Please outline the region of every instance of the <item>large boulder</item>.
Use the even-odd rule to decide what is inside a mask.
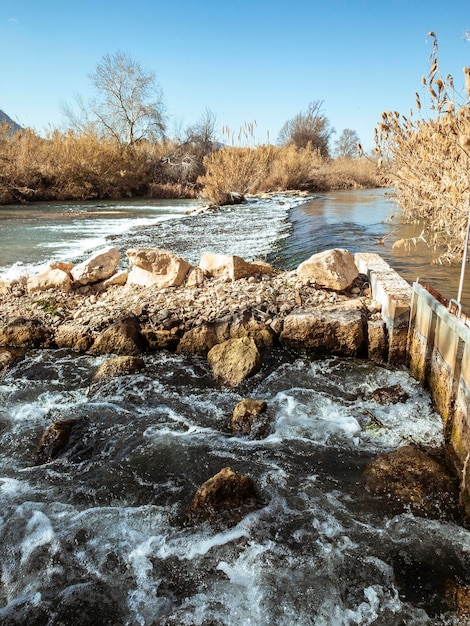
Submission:
[[[177,352],[199,354],[205,356],[213,347],[219,343],[216,326],[214,323],[208,323],[193,328],[185,332],[178,344],[177,348]]]
[[[341,291],[349,287],[357,277],[359,273],[352,254],[348,250],[342,249],[332,249],[314,255],[299,265],[297,269],[297,275],[302,282],[307,284],[312,283],[322,288]]]
[[[359,300],[348,300],[339,303],[306,310],[300,313],[293,313],[285,317],[282,331],[279,339],[283,345],[297,349],[310,349],[321,353],[338,354],[349,356],[359,355],[365,348],[366,339],[365,322],[365,308]]]
[[[19,317],[0,327],[0,346],[8,346],[35,347],[49,347],[51,339],[51,332],[40,319],[32,318],[30,319]]]
[[[458,511],[458,478],[448,470],[442,456],[435,451],[425,451],[413,445],[407,445],[391,452],[385,453],[380,455],[370,462],[365,471],[366,482],[371,492],[391,498],[405,508],[409,508],[414,512],[429,517],[454,517]]]
[[[225,278],[233,280],[237,280],[243,278],[265,273],[272,273],[272,268],[269,264],[262,262],[249,263],[239,256],[234,256],[206,253],[201,256],[199,267],[203,270],[205,274],[212,278]]]
[[[84,352],[89,349],[93,342],[93,337],[86,327],[78,326],[72,322],[68,322],[59,326],[56,331],[54,338],[54,342],[57,347],[62,348],[70,349],[77,352]]]
[[[86,285],[107,279],[115,273],[119,262],[119,251],[114,247],[108,247],[97,252],[81,263],[74,266],[70,271],[71,276],[77,285]]]
[[[258,502],[253,482],[251,478],[230,468],[226,467],[202,484],[197,490],[188,509],[189,517],[198,521],[213,520],[228,513],[232,517],[238,517],[240,513],[244,514],[250,509],[257,508]]]
[[[71,288],[71,280],[70,276],[67,272],[60,269],[50,269],[50,268],[39,274],[28,277],[26,288],[29,293],[44,291],[51,289],[55,289],[66,292],[69,292]]]
[[[256,438],[264,436],[267,428],[267,421],[266,417],[267,403],[263,401],[247,398],[237,403],[230,420],[230,428],[234,434],[244,435],[248,435]]]
[[[178,345],[177,352],[193,353],[206,355],[212,347],[229,339],[245,337],[252,337],[258,348],[270,348],[275,342],[276,336],[273,330],[263,322],[258,320],[248,311],[241,311],[239,313],[226,318],[214,320],[195,327],[185,332]]]
[[[131,266],[131,270],[128,276],[127,284],[132,285],[138,285],[147,287],[154,286],[158,288],[176,287],[182,284],[191,266],[187,261],[170,251],[162,249],[148,248],[137,248],[126,251]]]
[[[231,339],[216,345],[208,352],[207,357],[210,366],[214,375],[221,383],[232,387],[237,385],[246,378],[255,373],[261,368],[261,356],[253,339],[249,337],[243,337],[241,338]]]
[[[90,349],[89,352],[93,354],[104,354],[111,353],[121,355],[138,355],[147,348],[146,343],[140,332],[140,327],[138,319],[132,317],[114,323],[98,335]]]

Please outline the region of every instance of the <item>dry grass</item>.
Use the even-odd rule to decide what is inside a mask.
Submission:
[[[114,199],[144,195],[160,198],[186,198],[201,195],[212,203],[223,204],[232,202],[236,196],[271,191],[297,190],[318,191],[341,188],[371,187],[380,185],[375,164],[366,159],[326,159],[310,147],[260,145],[256,147],[225,147],[208,154],[203,162],[184,145],[165,140],[159,143],[143,142],[126,148],[111,140],[104,140],[93,135],[54,131],[44,138],[29,130],[12,134],[7,126],[0,126],[0,204],[36,201],[102,199]],[[196,178],[202,166],[205,174]]]
[[[11,136],[4,127],[0,136],[0,159],[2,166],[0,176],[0,202],[4,203],[21,201],[42,200],[62,200],[100,198],[116,198],[144,193],[147,188],[151,161],[147,148],[139,146],[131,150],[123,150],[115,143],[88,136],[78,136],[71,132],[63,134],[56,131],[44,139],[28,129]]]
[[[205,174],[197,180],[202,187],[202,195],[213,203],[222,204],[230,202],[234,194],[242,194],[289,190],[326,191],[332,189],[361,188],[381,186],[382,181],[377,174],[377,165],[368,159],[341,159],[333,160],[323,158],[318,151],[310,148],[296,148],[293,144],[284,147],[260,146],[252,148],[226,147],[207,156],[204,162]]]
[[[442,75],[439,68],[437,40],[434,33],[429,33],[433,43],[428,77],[422,79],[424,95],[416,94],[417,115],[412,111],[406,116],[395,111],[385,112],[376,131],[376,143],[385,161],[385,174],[389,183],[396,189],[396,196],[406,220],[411,223],[420,223],[424,227],[419,238],[433,248],[436,263],[457,261],[462,255],[468,219],[470,188],[469,183],[470,161],[470,109],[468,105],[467,94],[459,95],[455,89],[452,77]],[[470,84],[468,68],[463,68],[470,96]],[[401,241],[395,245],[405,245],[411,242]]]

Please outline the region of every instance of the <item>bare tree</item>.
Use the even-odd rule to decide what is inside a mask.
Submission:
[[[301,112],[291,119],[286,122],[279,133],[278,142],[283,145],[293,144],[300,148],[305,148],[309,146],[314,149],[318,149],[323,157],[329,157],[329,144],[330,138],[335,131],[330,125],[328,118],[322,113],[323,101],[317,100],[310,103],[306,112]]]
[[[187,127],[184,132],[183,139],[173,145],[171,151],[164,157],[160,158],[160,163],[165,166],[165,176],[172,180],[183,180],[186,182],[194,182],[204,172],[203,163],[204,157],[218,147],[215,132],[216,116],[210,109],[206,108],[199,118],[197,122]]]
[[[165,131],[165,120],[162,88],[157,83],[155,73],[144,71],[142,67],[126,53],[119,51],[111,55],[105,55],[90,76],[95,94],[88,102],[77,97],[76,110],[65,107],[65,113],[72,127],[82,132],[92,131],[104,137],[112,138],[121,144],[131,146],[143,140],[156,140],[162,137]]]
[[[335,156],[340,157],[353,158],[359,156],[359,149],[360,141],[359,137],[355,131],[346,127],[342,132],[338,138],[335,142]]]

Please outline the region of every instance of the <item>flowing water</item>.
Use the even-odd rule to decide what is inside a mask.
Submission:
[[[470,585],[470,533],[450,521],[425,519],[368,492],[362,475],[365,464],[377,454],[412,440],[431,445],[442,444],[442,426],[427,394],[404,368],[381,367],[363,360],[273,352],[265,356],[262,371],[232,391],[213,382],[205,358],[164,352],[144,355],[145,369],[139,374],[123,376],[98,384],[90,382],[103,357],[45,350],[31,351],[0,379],[0,625],[138,625],[303,626],[459,624],[445,602],[448,584]],[[39,266],[50,256],[79,259],[91,237],[104,238],[108,223],[116,223],[107,240],[121,250],[138,245],[166,246],[196,263],[201,251],[236,253],[247,258],[272,258],[287,265],[329,245],[373,250],[371,243],[388,228],[374,208],[368,221],[359,204],[343,229],[353,233],[352,242],[329,228],[326,208],[315,214],[316,203],[280,196],[201,215],[184,215],[189,205],[154,203],[123,208],[112,202],[113,217],[86,215],[73,242],[64,233],[76,218],[53,215],[57,229],[42,240],[29,232],[49,222],[43,217],[11,216],[2,222],[0,264],[9,275]],[[184,524],[184,514],[198,485],[227,465],[253,478],[262,506],[230,527]],[[267,401],[271,428],[261,440],[232,436],[226,424],[236,403],[247,396]],[[80,435],[63,455],[47,464],[35,465],[32,457],[45,426],[64,418],[80,419]],[[375,388],[401,384],[409,399],[394,405],[378,405],[370,394]],[[9,266],[16,243],[8,234],[7,219],[13,230],[23,221],[21,265]],[[377,205],[390,204],[379,192],[369,192]],[[385,425],[382,429],[371,423],[371,413]]]

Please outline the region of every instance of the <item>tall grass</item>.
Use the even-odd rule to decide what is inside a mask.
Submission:
[[[429,75],[422,78],[422,94],[416,93],[416,107],[407,116],[395,111],[388,111],[382,114],[382,120],[376,130],[376,141],[378,149],[384,158],[386,180],[395,188],[398,201],[408,222],[422,225],[421,237],[434,251],[435,262],[439,263],[456,261],[462,256],[469,212],[470,184],[469,180],[470,166],[470,69],[465,67],[466,92],[462,94],[456,90],[451,76],[442,75],[439,65],[437,40],[434,33],[428,33],[432,42]],[[401,240],[394,245],[405,245],[407,241]]]
[[[166,140],[158,143],[144,142],[124,147],[113,141],[97,137],[91,133],[83,134],[54,130],[42,138],[30,129],[14,133],[5,125],[0,127],[0,204],[36,201],[100,199],[145,196],[168,198],[194,197],[199,194],[214,204],[227,204],[244,195],[270,191],[299,190],[320,191],[336,188],[370,187],[380,185],[376,170],[376,165],[365,159],[339,159],[335,161],[323,158],[318,151],[307,147],[260,145],[256,147],[224,147],[209,153],[201,164],[202,157],[183,144]]]
[[[377,165],[369,159],[341,159],[333,160],[322,157],[319,151],[309,148],[297,148],[293,145],[280,146],[237,147],[225,147],[207,156],[204,161],[205,174],[197,180],[202,187],[201,194],[210,201],[217,204],[229,203],[235,194],[241,194],[291,190],[324,191],[335,189],[374,187],[380,186],[383,182],[377,170]]]
[[[116,144],[88,136],[77,136],[71,132],[64,134],[54,130],[47,138],[42,138],[30,130],[25,130],[12,135],[4,130],[0,138],[0,159],[2,163],[0,174],[0,201],[4,203],[29,200],[62,200],[96,198],[113,198],[140,193],[145,190],[146,168],[146,155],[137,151],[120,151]]]

